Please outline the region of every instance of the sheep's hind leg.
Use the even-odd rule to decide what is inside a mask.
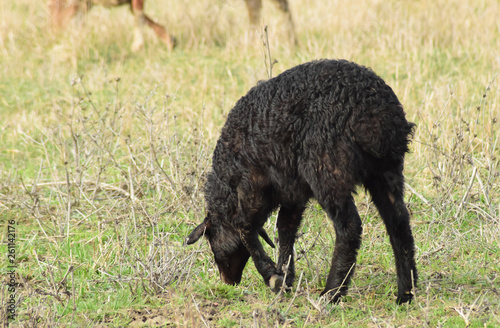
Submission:
[[[304,210],[304,205],[298,205],[288,206],[282,205],[279,211],[277,222],[279,245],[278,271],[286,277],[285,282],[287,287],[291,287],[295,279],[294,254],[293,250],[296,237],[302,218],[302,214]],[[281,285],[275,287],[271,286],[272,289],[279,289]]]
[[[370,193],[375,204],[386,226],[387,231],[389,235],[395,258],[398,280],[398,293],[396,302],[400,304],[411,301],[413,297],[412,290],[417,281],[417,272],[414,257],[414,240],[410,225],[410,217],[403,198],[404,186],[404,178],[402,173],[403,165],[397,165],[395,169],[386,171],[386,172],[375,177],[370,178],[365,184]]]
[[[326,211],[333,222],[336,233],[335,247],[330,269],[325,288],[321,295],[326,295],[331,301],[335,303],[339,301],[340,297],[347,293],[349,283],[353,273],[357,257],[357,253],[361,243],[362,223],[354,203],[352,196],[348,196],[342,204],[336,205],[339,202],[329,202],[332,204],[321,204]]]

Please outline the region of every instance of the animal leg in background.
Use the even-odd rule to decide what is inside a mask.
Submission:
[[[131,48],[133,52],[140,50],[144,44],[142,27],[145,25],[149,26],[166,46],[169,50],[173,50],[175,43],[175,39],[167,31],[165,27],[155,22],[146,15],[145,15],[143,10],[144,4],[144,0],[131,0],[131,9],[135,17],[134,40]]]
[[[49,4],[50,20],[51,24],[58,29],[66,25],[74,16],[83,11],[87,11],[90,9],[91,3],[90,1],[79,1],[57,0],[50,0]]]
[[[251,30],[258,30],[260,22],[261,17],[262,5],[262,0],[245,0],[248,11]],[[297,45],[297,41],[296,37],[294,24],[287,0],[273,0],[277,4],[279,9],[286,15],[288,24],[287,31],[290,39],[294,45]]]
[[[289,39],[293,42],[294,45],[297,45],[298,43],[296,36],[295,30],[295,26],[293,21],[291,12],[287,0],[274,0],[278,6],[279,9],[284,12],[287,18],[287,23],[288,25],[287,30]]]
[[[130,4],[131,10],[135,17],[134,40],[131,47],[134,52],[142,48],[144,44],[144,40],[142,28],[145,25],[149,26],[166,46],[171,51],[175,45],[175,39],[167,31],[163,26],[155,22],[146,15],[144,13],[144,4],[145,0],[67,0],[50,0],[49,7],[51,15],[51,21],[53,25],[59,28],[67,24],[69,20],[78,14],[88,11],[92,6],[94,4],[102,5],[106,7],[112,7],[126,4]]]

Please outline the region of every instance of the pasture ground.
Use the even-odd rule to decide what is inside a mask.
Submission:
[[[1,244],[0,324],[7,326],[10,297],[15,298],[16,317],[10,327],[146,327],[342,327],[500,327],[500,122],[500,2],[490,0],[397,0],[322,1],[290,0],[300,45],[295,49],[288,41],[283,17],[269,0],[264,2],[271,60],[255,31],[248,32],[248,18],[243,0],[147,1],[146,12],[167,26],[178,39],[178,49],[169,53],[149,30],[144,51],[131,53],[133,17],[125,7],[109,10],[97,7],[63,31],[51,30],[45,0],[0,1],[0,206]],[[214,145],[229,109],[257,82],[303,62],[320,58],[345,58],[373,68],[393,88],[406,108],[408,119],[418,125],[406,162],[407,200],[412,217],[420,279],[414,304],[395,306],[396,281],[394,260],[385,229],[368,195],[360,188],[356,200],[364,225],[363,241],[350,293],[339,305],[325,304],[319,297],[327,274],[335,237],[331,224],[315,201],[308,207],[297,243],[297,282],[291,292],[275,295],[266,287],[250,261],[239,286],[222,285],[206,241],[186,248],[182,240],[204,217],[202,188]],[[265,227],[275,237],[274,215]],[[15,289],[8,285],[13,274]],[[266,249],[276,259],[276,250]]]

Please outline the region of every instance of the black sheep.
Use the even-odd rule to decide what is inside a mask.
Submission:
[[[239,100],[229,114],[214,151],[212,169],[207,178],[205,189],[207,215],[203,222],[191,232],[185,242],[192,244],[205,234],[210,244],[223,281],[229,284],[238,284],[250,255],[264,280],[275,291],[279,289],[286,273],[286,285],[291,286],[295,277],[293,247],[306,204],[312,196],[316,199],[333,222],[336,233],[335,248],[325,289],[322,293],[334,302],[346,293],[361,242],[362,224],[352,196],[357,185],[363,185],[370,193],[386,226],[395,256],[398,280],[397,304],[412,301],[412,288],[418,279],[414,256],[414,241],[411,230],[409,214],[403,199],[404,187],[403,165],[414,124],[407,121],[402,106],[391,88],[370,69],[344,60],[320,60],[299,65],[265,82],[260,83]],[[258,238],[258,234],[272,244],[263,227],[270,213],[280,206],[277,222],[280,255],[277,266],[265,252]]]

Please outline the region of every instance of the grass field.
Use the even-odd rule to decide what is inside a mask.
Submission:
[[[169,53],[148,29],[143,51],[131,53],[133,17],[127,8],[94,8],[79,22],[74,20],[66,30],[55,31],[50,27],[45,0],[0,1],[0,203],[1,245],[0,325],[16,327],[126,327],[344,327],[500,327],[500,92],[500,2],[491,0],[435,0],[401,1],[392,0],[326,1],[289,0],[300,44],[295,48],[288,40],[284,17],[270,1],[264,1],[264,21],[268,26],[272,71],[262,42],[256,31],[249,31],[246,7],[242,0],[148,0],[145,12],[167,26],[177,39],[179,47]],[[183,247],[184,238],[204,217],[203,185],[217,137],[229,110],[256,83],[300,63],[320,58],[345,58],[372,68],[393,88],[406,110],[408,119],[418,125],[406,162],[407,200],[412,216],[420,280],[413,304],[400,306],[395,305],[396,281],[394,260],[385,229],[368,195],[361,188],[355,199],[364,225],[363,242],[349,295],[338,305],[328,305],[319,298],[328,270],[335,237],[331,223],[316,202],[309,203],[296,245],[297,280],[291,293],[274,294],[267,288],[250,260],[240,286],[223,285],[206,241]],[[266,224],[266,231],[276,237],[275,215]],[[16,320],[8,320],[11,296],[15,301]],[[14,289],[9,285],[11,276],[16,282]],[[276,250],[265,248],[276,259]]]

